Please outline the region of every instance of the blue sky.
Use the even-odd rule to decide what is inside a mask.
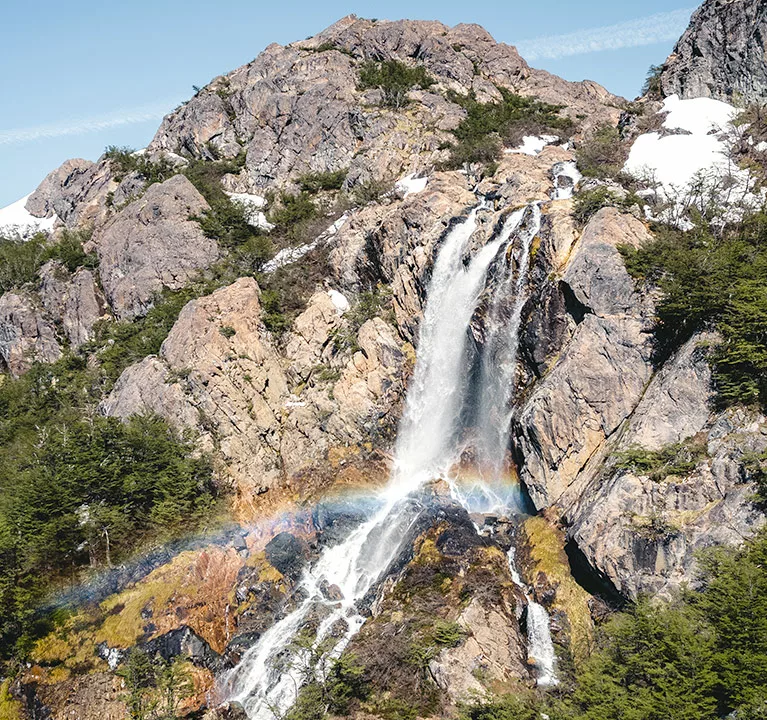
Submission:
[[[475,22],[484,26],[497,40],[519,45],[523,55],[534,67],[541,67],[571,80],[594,79],[621,96],[636,96],[650,64],[663,62],[693,9],[690,0],[622,0],[546,0],[507,0],[503,3],[474,3],[427,0],[343,0],[272,2],[257,0],[132,0],[124,2],[99,0],[4,0],[0,37],[0,208],[32,191],[47,173],[69,157],[96,159],[108,144],[142,147],[151,139],[163,115],[192,94],[192,85],[202,86],[213,78],[253,59],[269,42],[285,43],[311,35],[347,14],[390,19],[438,19],[446,23]]]

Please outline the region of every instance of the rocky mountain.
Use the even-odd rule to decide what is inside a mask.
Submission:
[[[637,136],[656,132],[664,109],[647,97],[631,104],[591,82],[571,83],[536,69],[478,26],[414,21],[383,22],[348,16],[306,41],[270,46],[251,63],[212,81],[165,118],[150,145],[139,153],[112,148],[96,162],[70,160],[48,176],[25,204],[31,216],[56,221],[31,270],[4,282],[0,305],[3,441],[22,450],[18,487],[37,489],[32,471],[44,458],[53,472],[98,458],[94,492],[76,500],[51,535],[83,583],[46,601],[69,608],[33,630],[1,629],[24,649],[23,662],[0,686],[0,717],[105,718],[172,716],[241,717],[455,717],[466,702],[491,701],[498,693],[566,693],[590,657],[606,615],[647,595],[673,600],[684,586],[700,587],[701,550],[747,542],[764,526],[759,468],[767,451],[767,422],[759,402],[721,402],[722,370],[710,353],[731,341],[733,323],[689,320],[668,352],[659,347],[672,288],[643,252],[669,236],[684,246],[686,225],[663,220],[673,201],[620,171]],[[667,96],[757,99],[764,63],[759,2],[706,1],[664,67],[660,85]],[[183,453],[152,455],[149,473],[167,485],[140,531],[114,520],[105,488],[134,457],[116,438],[139,419],[161,422]],[[217,495],[217,506],[173,505],[172,471],[189,464],[197,474],[192,495]],[[110,432],[81,459],[65,443],[49,453],[48,437],[73,433],[81,422],[89,442],[101,422]],[[124,479],[130,498],[117,512],[126,519],[149,490],[143,475]],[[43,410],[18,431],[12,421],[30,405]],[[46,559],[51,584],[61,591],[66,578]],[[40,426],[42,415],[56,417],[57,427]]]
[[[759,0],[707,0],[693,15],[690,25],[663,66],[660,78],[660,88],[665,96],[677,94],[684,98],[709,97],[730,102],[762,102],[767,92],[767,63],[765,59],[765,32],[767,28],[767,5]]]

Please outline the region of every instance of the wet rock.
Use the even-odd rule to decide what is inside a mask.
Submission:
[[[142,646],[143,650],[151,657],[159,654],[164,660],[171,660],[178,657],[186,657],[196,665],[206,668],[214,672],[222,671],[222,659],[220,655],[212,650],[208,644],[190,628],[185,625],[153,639]]]
[[[203,715],[203,720],[248,720],[248,716],[245,710],[241,704],[235,701],[228,701],[220,706],[209,710]]]
[[[294,581],[299,578],[309,558],[309,549],[304,541],[287,532],[283,532],[271,539],[265,548],[266,559],[281,573]]]

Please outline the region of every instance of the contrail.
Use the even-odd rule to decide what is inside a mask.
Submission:
[[[685,8],[672,11],[658,13],[646,17],[597,28],[581,30],[573,33],[529,39],[514,43],[521,56],[530,61],[545,59],[555,59],[601,51],[643,46],[671,40],[676,40],[686,28],[694,8]]]
[[[152,104],[116,111],[101,115],[69,120],[61,122],[0,131],[0,145],[21,144],[43,139],[74,135],[80,135],[116,127],[142,123],[161,118],[171,110],[178,103],[170,102],[158,102]]]

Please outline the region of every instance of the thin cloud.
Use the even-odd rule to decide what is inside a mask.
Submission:
[[[521,41],[515,44],[520,54],[527,60],[554,59],[602,51],[644,46],[677,39],[685,29],[695,8],[684,8],[668,12],[662,12],[649,16],[608,26],[583,30],[561,35],[540,37]]]
[[[164,102],[146,105],[91,117],[75,119],[62,122],[0,131],[0,145],[10,145],[26,143],[44,139],[76,135],[82,135],[122,126],[138,124],[159,119],[169,112],[176,104]]]

